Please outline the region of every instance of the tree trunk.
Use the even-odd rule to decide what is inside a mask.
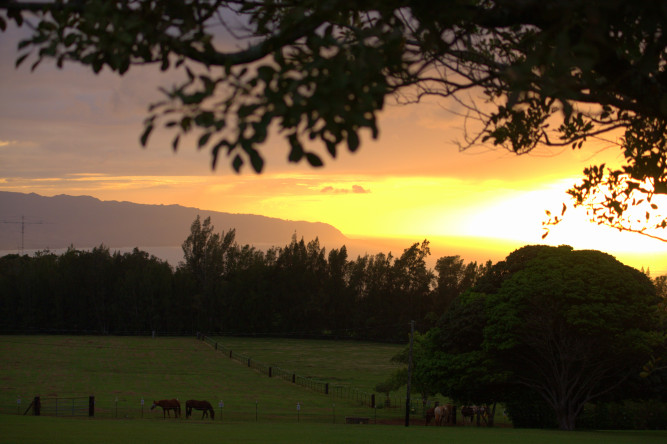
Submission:
[[[494,425],[494,421],[497,403],[494,401],[492,405],[493,406],[486,405],[487,411],[487,426],[489,427],[493,427]]]
[[[562,406],[556,409],[556,417],[558,424],[560,430],[569,431],[574,431],[575,427],[577,415],[574,410],[571,406],[565,405],[567,406]]]

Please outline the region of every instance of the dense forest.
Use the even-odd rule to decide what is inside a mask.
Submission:
[[[72,249],[61,255],[45,251],[32,256],[8,255],[0,258],[0,322],[3,332],[79,332],[109,334],[219,332],[227,334],[346,338],[405,342],[408,337],[410,321],[414,320],[418,330],[425,331],[434,326],[454,299],[472,286],[493,264],[467,263],[457,255],[438,258],[434,270],[427,268],[426,259],[430,253],[428,241],[411,245],[398,257],[382,253],[349,258],[345,247],[328,251],[315,239],[308,242],[293,236],[290,244],[265,251],[236,243],[234,230],[217,234],[209,219],[202,221],[198,216],[191,226],[190,236],[183,242],[184,261],[174,268],[166,262],[137,249],[130,253],[112,252],[103,245],[88,251]]]
[[[423,330],[433,326],[452,300],[471,285],[490,264],[465,263],[458,255],[439,258],[433,271],[426,266],[426,258],[430,254],[428,241],[411,245],[398,257],[382,253],[349,258],[345,247],[328,251],[315,239],[308,242],[293,236],[290,244],[265,251],[236,243],[234,230],[216,234],[208,218],[202,222],[199,217],[192,224],[190,234],[183,244],[185,260],[174,268],[166,262],[137,249],[129,253],[112,252],[103,245],[88,251],[71,249],[59,256],[46,250],[33,256],[9,255],[0,258],[0,323],[4,332],[87,332],[108,334],[212,332],[310,337],[325,337],[406,341],[411,319]]]

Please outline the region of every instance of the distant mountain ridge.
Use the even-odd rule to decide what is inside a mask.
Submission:
[[[203,218],[210,217],[217,233],[236,228],[236,242],[241,245],[251,245],[263,251],[272,246],[283,247],[289,244],[293,235],[308,242],[316,238],[327,251],[345,246],[350,260],[367,254],[392,253],[395,258],[414,243],[423,241],[425,237],[399,238],[348,238],[332,225],[320,222],[293,221],[248,214],[235,214],[203,210],[177,205],[150,205],[113,201],[104,201],[88,196],[61,195],[49,197],[33,194],[0,191],[0,255],[17,253],[22,249],[27,255],[42,250],[50,250],[59,254],[68,247],[85,250],[105,244],[111,251],[127,252],[137,247],[176,266],[183,260],[182,244],[190,233],[190,226],[198,214]],[[511,251],[525,245],[518,241],[483,238],[437,236],[428,238],[432,255],[426,258],[428,267],[435,267],[437,259],[444,256],[457,255],[467,261],[485,262],[503,260]],[[637,268],[650,269],[653,276],[667,275],[667,252],[652,253],[631,253],[617,254],[621,261]]]
[[[151,205],[112,201],[104,201],[88,196],[59,195],[52,197],[30,194],[0,191],[0,250],[14,250],[59,249],[71,246],[81,249],[104,245],[110,248],[180,246],[190,233],[190,226],[198,214],[203,219],[210,216],[216,233],[236,229],[236,241],[242,245],[250,244],[257,247],[284,246],[290,242],[293,235],[308,241],[318,238],[322,244],[343,245],[348,239],[337,229],[329,224],[318,222],[294,221],[249,214],[236,214],[204,210],[176,205]]]

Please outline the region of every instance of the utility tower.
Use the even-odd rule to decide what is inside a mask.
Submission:
[[[40,221],[38,222],[26,222],[24,216],[21,216],[21,221],[12,221],[4,220],[0,221],[0,223],[11,224],[20,224],[21,226],[21,238],[20,251],[20,255],[23,255],[24,247],[25,226],[28,225],[41,224],[45,223]]]

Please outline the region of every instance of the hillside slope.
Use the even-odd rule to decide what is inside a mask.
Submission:
[[[0,250],[25,249],[55,249],[66,248],[72,245],[76,248],[88,248],[103,244],[111,248],[132,247],[180,246],[189,234],[191,224],[198,214],[203,218],[210,217],[216,232],[236,229],[236,239],[238,243],[259,246],[277,245],[282,246],[289,243],[293,233],[307,241],[318,237],[321,243],[342,244],[346,242],[345,236],[330,224],[285,220],[250,214],[234,214],[204,210],[176,205],[147,205],[114,201],[101,201],[93,197],[60,195],[52,197],[45,197],[33,193],[29,194],[0,191]]]

